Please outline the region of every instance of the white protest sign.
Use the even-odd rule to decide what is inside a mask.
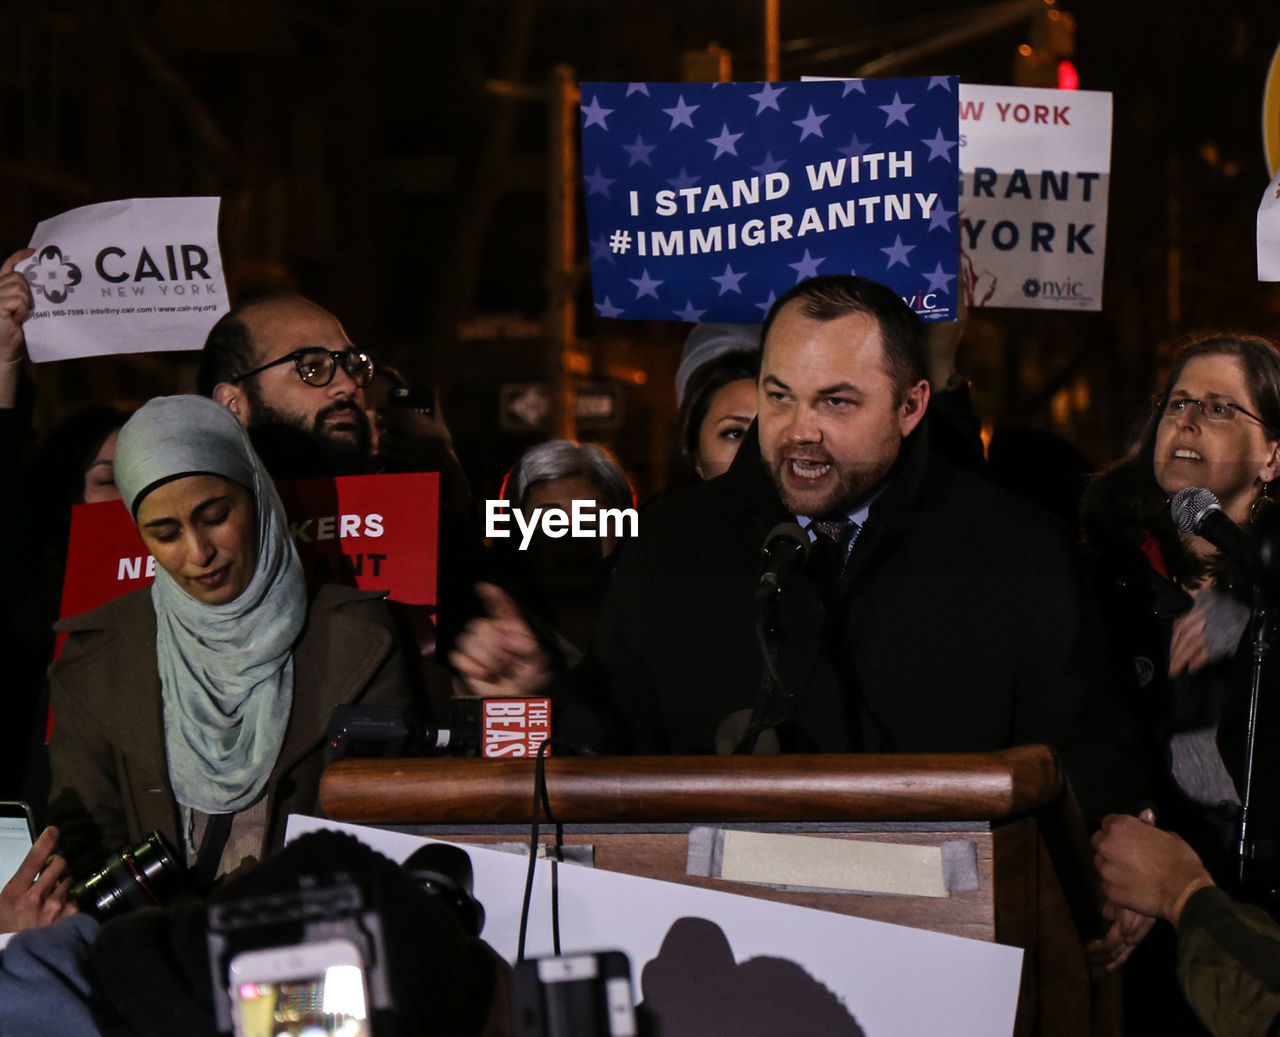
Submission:
[[[1111,144],[1112,100],[1111,93],[959,84],[961,189],[960,216],[962,266],[966,279],[966,300],[970,306],[1087,310],[1101,310]]]
[[[1271,181],[1263,195],[1257,215],[1257,260],[1259,281],[1280,281],[1280,171]]]
[[[737,992],[762,1010],[784,998],[795,1018],[794,1029],[783,1032],[914,1037],[923,1034],[946,1034],[950,1037],[1008,1037],[1014,1027],[1023,953],[1017,948],[718,891],[566,863],[558,868],[557,889],[560,945],[564,955],[616,948],[629,955],[634,996],[658,1015],[662,1032],[721,1033],[742,1031],[696,1025],[700,999],[724,1021],[728,1008],[720,999],[737,973]],[[462,847],[471,859],[474,895],[486,909],[482,937],[508,962],[516,959],[527,857],[471,844]],[[390,858],[401,862],[430,838],[290,814],[286,832],[288,842],[321,828],[349,833]],[[532,957],[552,954],[550,865],[541,860],[536,867],[529,913],[527,953]],[[826,1027],[807,1014],[806,995],[824,1007],[836,1007],[841,1024],[825,1013]],[[715,940],[703,939],[690,969],[691,947],[680,948],[692,927]],[[786,970],[787,982],[766,982],[758,969],[771,963]],[[682,1006],[670,993],[677,985],[696,994]],[[750,977],[756,976],[760,988],[752,991]]]
[[[200,349],[210,327],[228,308],[217,236],[219,201],[217,197],[134,199],[83,206],[39,223],[29,244],[37,254],[19,266],[32,288],[34,309],[25,326],[28,354],[36,362],[100,355]]]

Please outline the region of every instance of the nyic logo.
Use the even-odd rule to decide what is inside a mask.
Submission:
[[[1068,279],[1063,281],[1029,278],[1022,283],[1022,291],[1025,296],[1032,299],[1043,296],[1046,300],[1068,300],[1078,303],[1088,302],[1092,298],[1085,290],[1082,282]]]
[[[50,303],[61,304],[81,281],[82,277],[80,268],[63,255],[59,247],[50,245],[43,248],[23,274],[34,292],[44,296]]]
[[[937,304],[938,293],[919,290],[912,296],[905,296],[901,297],[908,307],[918,314],[929,314],[940,308]]]

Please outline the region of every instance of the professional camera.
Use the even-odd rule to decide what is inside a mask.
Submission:
[[[178,853],[159,830],[151,831],[143,843],[123,851],[105,866],[88,878],[72,887],[70,895],[82,911],[102,921],[142,907],[164,904],[189,884],[188,871],[179,861]]]
[[[462,848],[446,843],[430,843],[413,852],[402,864],[402,868],[426,891],[447,907],[468,934],[478,937],[483,929],[485,917],[484,908],[473,894],[473,871],[469,855]]]

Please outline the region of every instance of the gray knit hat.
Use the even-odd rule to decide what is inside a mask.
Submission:
[[[683,406],[685,392],[691,377],[703,365],[725,354],[735,352],[754,352],[760,349],[760,325],[734,324],[707,324],[697,324],[686,341],[681,361],[676,374],[677,406]]]

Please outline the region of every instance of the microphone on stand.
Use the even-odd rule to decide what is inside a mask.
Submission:
[[[1270,644],[1270,606],[1263,588],[1268,582],[1275,554],[1274,529],[1264,526],[1264,545],[1224,514],[1217,497],[1206,488],[1188,487],[1176,493],[1171,505],[1172,516],[1179,529],[1201,537],[1246,569],[1256,589],[1252,618],[1250,689],[1246,723],[1243,785],[1240,789],[1241,807],[1237,828],[1236,848],[1237,879],[1242,889],[1254,881],[1255,848],[1253,831],[1254,777],[1263,664]]]
[[[1175,523],[1181,531],[1201,537],[1216,547],[1225,555],[1242,566],[1256,579],[1260,574],[1260,561],[1257,546],[1252,537],[1225,514],[1215,494],[1206,488],[1187,487],[1177,493],[1171,503],[1171,513]]]
[[[767,671],[753,709],[743,710],[724,718],[716,732],[717,752],[724,754],[770,753],[778,751],[776,731],[762,737],[771,725],[767,722],[777,701],[786,698],[778,668],[780,625],[778,599],[784,584],[803,564],[810,547],[809,535],[794,521],[786,521],[775,526],[766,536],[762,551],[762,568],[755,594],[755,622],[757,639]]]
[[[771,601],[778,595],[784,582],[803,564],[810,547],[809,537],[794,520],[778,524],[767,534],[762,551],[762,568],[756,592],[757,599],[761,601]]]

